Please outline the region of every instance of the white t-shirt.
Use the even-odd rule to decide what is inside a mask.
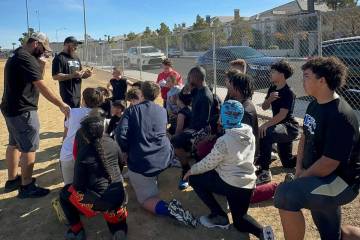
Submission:
[[[81,121],[88,115],[91,110],[90,108],[74,108],[70,110],[69,118],[65,121],[65,125],[68,129],[67,135],[63,142],[60,154],[60,161],[68,161],[73,160],[73,145],[76,133],[81,126]]]

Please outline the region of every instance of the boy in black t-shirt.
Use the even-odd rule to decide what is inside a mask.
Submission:
[[[110,137],[114,138],[114,131],[116,128],[126,107],[126,105],[124,101],[119,100],[112,102],[111,113],[112,117],[111,118],[108,126],[106,130],[106,132]]]
[[[278,151],[283,167],[288,168],[295,168],[296,159],[292,154],[292,144],[298,135],[299,130],[299,126],[294,118],[293,113],[296,96],[287,84],[286,80],[293,75],[293,70],[289,63],[283,61],[279,61],[271,66],[271,80],[274,85],[269,88],[266,98],[262,105],[262,110],[272,109],[273,117],[259,128],[260,148],[260,154],[257,162],[260,166],[257,172],[258,177],[257,184],[263,184],[271,181],[272,177],[269,168],[271,161],[272,144],[277,142]]]
[[[112,74],[113,78],[111,79],[107,85],[107,89],[112,92],[113,97],[113,101],[120,100],[125,100],[125,96],[127,91],[127,85],[132,85],[132,83],[122,76],[122,70],[118,67],[114,67],[113,70]]]
[[[335,91],[341,87],[345,81],[347,69],[341,61],[335,57],[327,58],[319,57],[311,60],[302,66],[305,92],[316,99],[308,105],[304,120],[303,133],[299,144],[296,168],[295,180],[279,185],[275,197],[275,205],[279,210],[284,232],[285,239],[303,239],[305,234],[305,221],[301,211],[304,208],[310,210],[315,224],[320,234],[321,239],[343,239],[341,235],[341,206],[351,202],[358,195],[360,179],[359,138],[359,124],[354,112],[346,101],[340,98]]]

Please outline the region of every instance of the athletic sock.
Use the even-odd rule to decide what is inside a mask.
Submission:
[[[162,200],[161,200],[156,204],[155,208],[155,212],[157,215],[166,216],[170,216],[170,213],[168,209],[168,203]]]

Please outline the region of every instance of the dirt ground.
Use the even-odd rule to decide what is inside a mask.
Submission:
[[[17,191],[3,195],[4,184],[7,178],[6,165],[4,159],[8,135],[3,117],[0,117],[0,167],[0,239],[5,240],[24,239],[45,240],[62,239],[67,228],[58,222],[51,205],[51,200],[57,196],[63,185],[58,163],[63,127],[63,117],[57,107],[52,105],[41,97],[39,105],[39,112],[41,124],[41,140],[34,171],[35,176],[39,185],[50,188],[51,192],[47,197],[39,199],[29,199],[21,200],[16,198]],[[161,217],[156,217],[144,211],[135,200],[134,193],[130,186],[126,186],[129,196],[128,208],[129,212],[128,223],[129,227],[128,240],[150,239],[165,240],[171,239],[176,240],[186,240],[204,239],[209,240],[256,239],[239,233],[232,228],[228,230],[211,230],[199,227],[195,230],[179,225],[173,220]],[[169,169],[160,175],[159,182],[162,198],[169,200],[175,197],[181,201],[185,207],[189,209],[197,216],[208,214],[207,210],[192,191],[184,192],[177,191],[177,184],[180,173],[179,169]],[[271,225],[275,232],[277,239],[283,239],[281,224],[277,210],[273,206],[272,200],[251,206],[249,213],[263,225]],[[85,227],[89,240],[109,239],[108,230],[101,216],[85,221]],[[360,226],[359,209],[359,197],[352,203],[343,207],[343,219],[344,223]],[[96,71],[94,76],[84,82],[82,87],[105,85],[111,76],[107,73]],[[309,213],[305,212],[307,226],[306,239],[320,239]],[[277,161],[272,164],[272,170],[275,182],[280,182],[284,177],[285,173]],[[48,64],[45,79],[49,87],[58,93],[58,84],[50,78],[50,64]],[[4,61],[0,61],[0,91],[1,97],[3,91]]]

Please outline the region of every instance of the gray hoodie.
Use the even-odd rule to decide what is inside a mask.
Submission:
[[[191,171],[193,175],[201,174],[214,169],[219,175],[223,181],[230,185],[235,187],[251,189],[255,188],[256,176],[255,171],[256,169],[254,165],[255,145],[255,138],[252,132],[252,128],[245,124],[240,128],[227,129],[224,135],[217,140],[211,152],[202,160],[192,166]]]

